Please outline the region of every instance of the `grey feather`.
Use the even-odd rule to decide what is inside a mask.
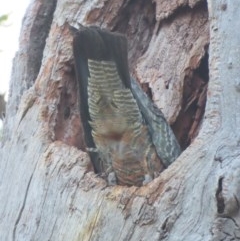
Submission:
[[[131,79],[132,92],[134,97],[135,98],[145,120],[148,126],[152,139],[152,141],[156,149],[158,155],[161,159],[165,166],[169,166],[173,162],[175,161],[177,157],[181,154],[181,149],[179,144],[171,128],[165,118],[163,114],[156,106],[147,96],[143,91],[137,82],[133,79]]]

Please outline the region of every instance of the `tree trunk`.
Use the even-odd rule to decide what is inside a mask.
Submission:
[[[107,1],[101,0],[91,1],[63,0],[55,1],[33,0],[30,5],[25,17],[20,38],[20,48],[14,60],[10,93],[0,151],[0,232],[1,240],[58,240],[105,240],[138,240],[199,241],[240,240],[240,160],[239,138],[240,104],[239,100],[240,86],[239,70],[240,66],[239,34],[240,24],[240,7],[236,2],[191,0],[173,1],[160,0],[148,1]],[[77,27],[79,22],[84,25],[96,25],[126,34],[129,42],[129,60],[131,73],[142,85],[144,89],[166,116],[181,144],[183,151],[179,158],[150,183],[142,187],[108,186],[104,180],[93,172],[91,163],[85,149],[77,99],[76,80],[73,68],[72,35],[69,29],[69,25]]]

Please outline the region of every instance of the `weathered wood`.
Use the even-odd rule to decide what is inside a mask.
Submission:
[[[3,120],[5,115],[6,109],[6,107],[5,94],[0,94],[0,119]]]
[[[140,240],[197,241],[240,240],[240,224],[239,205],[240,201],[239,122],[240,118],[239,85],[240,60],[239,55],[239,34],[237,30],[240,26],[240,7],[234,2],[224,2],[208,1],[209,19],[207,15],[206,3],[202,1],[174,1],[168,6],[165,1],[158,1],[154,4],[148,1],[75,1],[58,0],[44,49],[39,71],[34,72],[37,77],[28,81],[28,85],[22,85],[24,77],[28,76],[27,64],[29,56],[26,46],[35,36],[28,34],[34,29],[37,33],[38,26],[30,24],[30,19],[39,14],[38,9],[46,1],[34,0],[28,9],[23,25],[20,41],[20,49],[15,61],[12,78],[11,90],[0,153],[0,240],[52,240],[99,240]],[[78,110],[76,84],[74,79],[72,45],[72,37],[67,23],[77,26],[77,22],[85,25],[94,24],[127,34],[129,41],[129,60],[132,73],[142,82],[147,82],[152,90],[154,100],[171,122],[175,121],[181,108],[183,86],[184,78],[199,66],[206,51],[205,47],[209,42],[208,28],[210,23],[209,71],[210,72],[205,113],[199,134],[177,160],[157,178],[142,188],[121,186],[107,187],[104,180],[94,174],[88,157],[85,152]],[[52,12],[46,11],[47,17]]]

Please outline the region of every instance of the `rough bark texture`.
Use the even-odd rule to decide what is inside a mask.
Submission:
[[[239,70],[240,66],[239,33],[235,30],[240,29],[240,6],[233,2],[208,0],[208,8],[204,1],[154,1],[96,1],[59,0],[55,7],[55,1],[36,0],[31,2],[24,20],[20,41],[20,49],[15,58],[11,84],[11,89],[0,152],[0,226],[1,240],[79,240],[141,240],[198,241],[240,240],[240,217],[239,213],[240,193],[239,131],[240,109],[239,95],[240,89]],[[157,178],[147,185],[140,188],[119,186],[107,187],[106,182],[93,173],[90,161],[84,150],[84,144],[78,110],[75,76],[73,69],[72,38],[68,24],[76,26],[78,22],[87,26],[93,24],[126,34],[129,41],[129,62],[132,73],[144,86],[146,90],[173,125],[183,147],[188,147],[176,161]],[[209,83],[208,80],[208,50],[209,40]],[[206,87],[207,89],[207,100],[205,109]]]

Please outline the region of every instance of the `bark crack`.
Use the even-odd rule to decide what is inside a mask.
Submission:
[[[225,206],[224,200],[222,192],[223,182],[224,177],[220,177],[218,181],[218,188],[216,192],[217,208],[218,213],[221,214],[224,212]]]
[[[26,202],[29,190],[30,185],[32,180],[33,174],[35,172],[33,172],[28,182],[27,188],[26,189],[24,198],[23,203],[19,212],[18,216],[14,225],[13,236],[12,240],[15,241],[16,239],[16,230],[22,215],[23,211],[25,207]]]
[[[239,200],[235,194],[234,197],[234,198],[236,202],[238,209],[240,209],[240,204]]]
[[[52,240],[52,236],[53,236],[56,225],[57,219],[55,219],[55,221],[50,235],[49,240]]]
[[[39,205],[39,210],[41,210],[40,213],[42,214],[44,212],[45,205],[48,195],[48,193],[50,189],[50,182],[48,181],[46,185],[44,183],[44,190],[46,190],[44,194],[42,199],[43,199],[41,206],[41,208]],[[37,227],[35,231],[35,234],[33,235],[36,235],[39,229],[39,225],[40,225],[42,219],[42,215],[41,216],[37,218]],[[54,204],[54,206],[56,202],[56,198]],[[55,171],[56,167],[56,165],[54,168]],[[52,171],[51,175],[53,173]]]
[[[91,232],[89,236],[89,239],[87,240],[91,241],[92,240],[92,236],[95,229],[93,228],[97,226],[97,222],[99,218],[100,214],[100,212],[102,209],[103,199],[102,199],[100,204],[99,207],[98,212],[97,210],[97,215],[96,215],[94,220],[93,223],[91,230]]]

